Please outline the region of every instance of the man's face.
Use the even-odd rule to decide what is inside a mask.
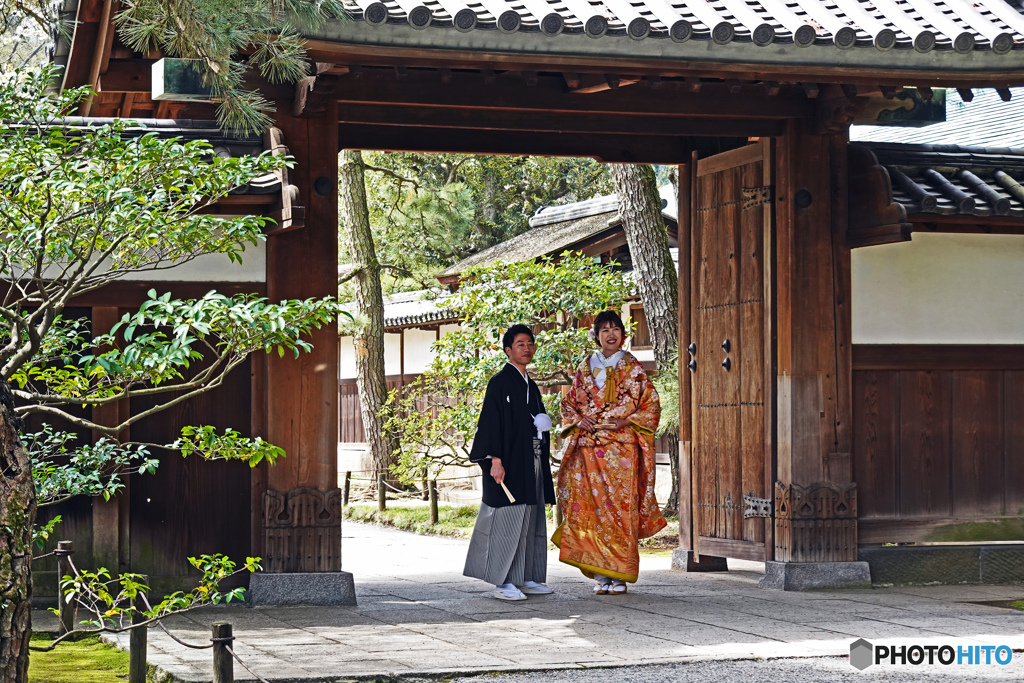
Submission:
[[[516,335],[511,347],[507,347],[504,349],[510,360],[513,364],[525,367],[531,362],[536,350],[536,345],[529,335],[524,333]]]

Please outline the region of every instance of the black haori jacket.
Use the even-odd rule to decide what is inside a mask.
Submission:
[[[527,383],[513,364],[507,363],[504,368],[489,380],[469,459],[479,464],[483,471],[483,503],[495,508],[512,505],[503,489],[490,475],[491,462],[487,456],[499,457],[505,470],[505,484],[516,500],[515,504],[556,503],[550,467],[550,432],[543,432],[541,444],[541,468],[545,501],[537,501],[534,464],[533,441],[537,432],[532,416],[544,411],[539,389],[532,379],[529,380],[529,403],[527,397]]]

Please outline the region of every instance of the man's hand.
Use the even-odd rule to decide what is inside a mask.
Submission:
[[[491,457],[492,463],[490,473],[496,483],[501,484],[505,477],[505,472],[500,458]]]
[[[579,427],[591,433],[595,431],[596,425],[594,421],[587,417],[583,417],[578,424]]]

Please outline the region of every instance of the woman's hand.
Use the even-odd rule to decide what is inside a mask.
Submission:
[[[596,427],[596,423],[588,417],[583,417],[578,424],[578,426],[588,432],[594,433]]]
[[[492,462],[490,474],[497,484],[501,484],[505,477],[505,472],[500,458],[491,457]]]
[[[630,425],[630,420],[623,418],[609,418],[605,420],[605,424],[614,425],[611,431],[618,431],[624,429]]]

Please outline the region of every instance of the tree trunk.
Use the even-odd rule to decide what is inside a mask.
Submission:
[[[343,226],[348,236],[351,265],[359,272],[354,278],[357,313],[366,323],[354,336],[358,391],[365,436],[373,459],[374,479],[379,472],[387,473],[395,458],[393,442],[386,437],[380,412],[387,400],[384,357],[384,314],[379,262],[376,253],[369,220],[366,196],[363,158],[359,150],[343,150],[339,170],[339,207]]]
[[[658,373],[671,372],[671,359],[678,346],[678,303],[677,272],[671,258],[668,235],[662,216],[661,203],[653,167],[649,165],[611,164],[610,169],[618,199],[619,211],[630,252],[637,286],[644,309],[651,337]],[[669,433],[665,436],[671,464],[672,486],[666,509],[674,510],[678,509],[678,485],[679,473],[678,434]]]
[[[36,515],[36,501],[29,454],[19,441],[17,428],[18,420],[15,416],[9,386],[6,381],[0,380],[0,475],[3,489],[0,493],[0,683],[26,683],[28,679],[29,647],[31,632],[31,553],[32,530]]]

